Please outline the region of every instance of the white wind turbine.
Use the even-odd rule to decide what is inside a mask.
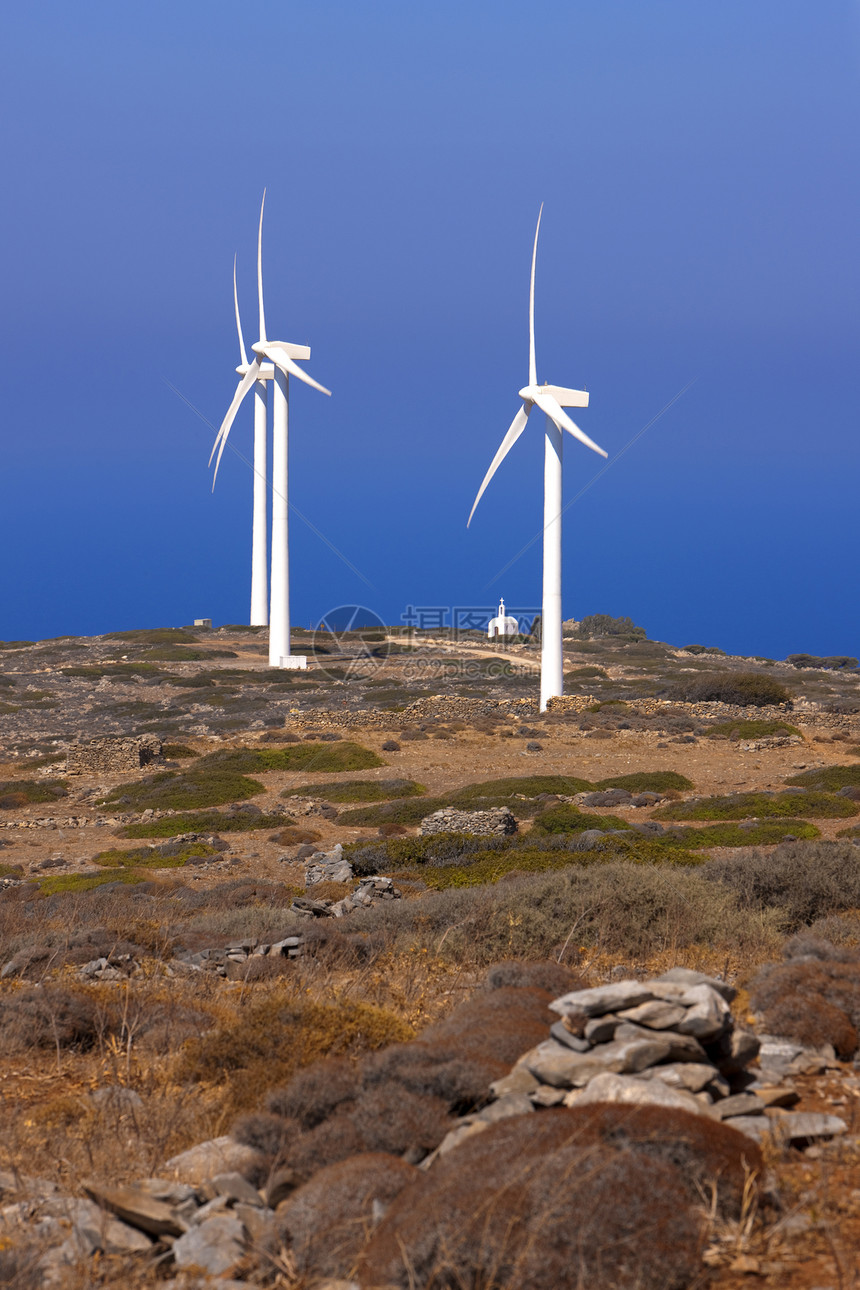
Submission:
[[[274,378],[274,364],[267,363],[262,365],[254,387],[254,425],[252,555],[251,601],[250,624],[254,626],[267,626],[269,620],[267,559],[268,555],[267,492],[267,381]],[[235,314],[240,352],[240,365],[235,369],[242,377],[248,373],[249,365],[244,343],[238,303],[236,276],[236,260],[235,255],[233,277]]]
[[[266,380],[273,381],[272,538],[269,633],[269,665],[273,667],[305,667],[305,656],[290,656],[288,515],[288,442],[289,376],[293,375],[305,383],[327,395],[332,393],[313,379],[297,365],[295,360],[310,358],[310,347],[279,341],[269,341],[266,336],[262,278],[262,229],[265,195],[264,190],[258,237],[258,290],[260,339],[251,347],[256,358],[248,364],[242,339],[234,277],[234,296],[242,362],[237,370],[242,376],[213,446],[210,463],[217,450],[213,488],[226,442],[237,411],[251,386],[255,386],[255,446],[254,537],[252,559],[252,614],[255,602],[254,593],[260,594],[258,562],[262,562],[265,579],[265,559],[264,555],[266,523],[265,500]],[[261,443],[262,470],[256,456]]]
[[[522,404],[499,448],[480,487],[467,523],[468,527],[480,500],[495,472],[525,428],[532,409],[536,406],[546,415],[545,436],[542,611],[541,624],[541,678],[540,711],[546,711],[549,699],[563,693],[562,603],[561,592],[562,475],[563,429],[586,446],[604,457],[609,455],[579,429],[564,411],[564,407],[587,407],[590,399],[587,392],[537,382],[534,331],[534,288],[537,245],[543,207],[542,203],[537,223],[531,267],[529,306],[529,383],[519,391]]]

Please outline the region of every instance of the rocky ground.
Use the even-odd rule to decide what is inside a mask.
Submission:
[[[707,1095],[710,1121],[731,1122],[763,1148],[768,1181],[729,1219],[714,1221],[683,1285],[851,1286],[860,1274],[860,1136],[856,1028],[859,1022],[860,879],[853,893],[854,842],[860,811],[860,683],[856,669],[806,668],[619,640],[566,642],[567,698],[542,716],[535,705],[536,646],[525,641],[498,652],[476,637],[296,637],[294,648],[309,653],[308,672],[270,673],[262,634],[240,629],[195,633],[168,630],[7,645],[0,649],[0,1005],[0,1086],[6,1129],[0,1153],[3,1249],[35,1241],[65,1254],[8,1265],[9,1284],[109,1284],[145,1284],[215,1272],[190,1238],[212,1219],[234,1256],[217,1266],[247,1284],[318,1285],[283,1241],[266,1264],[258,1236],[286,1200],[240,1154],[192,1176],[170,1162],[197,1142],[228,1136],[237,1114],[257,1112],[270,1089],[319,1057],[360,1054],[420,1034],[479,988],[489,960],[547,958],[570,965],[586,988],[642,983],[676,968],[703,969],[714,981],[721,1027],[768,1036],[772,1061],[747,1051],[731,1086],[707,1077],[662,1040],[681,1016],[643,1036],[647,1018],[622,1016],[595,1040],[576,1007],[554,1026],[538,1059],[512,1051],[504,1069],[523,1072],[506,1116],[608,1103],[638,1106],[641,1088],[671,1090],[672,1111]],[[839,979],[837,1024],[832,983],[811,1008],[830,1030],[755,1002],[755,976],[788,936],[810,930]],[[70,743],[145,734],[164,742],[164,761],[139,769],[65,775]],[[683,697],[691,682],[713,674],[756,674],[789,689],[785,701],[748,705]],[[430,1176],[505,1099],[485,1092],[414,1159],[414,1141],[396,1152]],[[110,1191],[146,1180],[152,1202],[177,1209],[172,1229],[152,1230],[117,1210]],[[290,1058],[250,1037],[271,1002]],[[574,1078],[595,1045],[628,1049]],[[188,793],[188,809],[146,787],[152,776]],[[648,989],[627,1011],[656,1004]],[[515,781],[494,798],[488,781]],[[674,1085],[666,1070],[687,1061]]]

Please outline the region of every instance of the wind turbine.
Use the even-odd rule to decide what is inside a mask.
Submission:
[[[265,430],[265,380],[273,381],[272,536],[269,631],[269,665],[273,667],[305,667],[305,656],[290,656],[288,514],[288,454],[289,378],[290,374],[330,397],[331,391],[314,380],[294,360],[310,358],[310,347],[267,339],[262,284],[262,230],[265,196],[264,190],[259,226],[257,267],[260,339],[251,347],[256,357],[249,363],[243,363],[238,370],[242,376],[213,446],[210,463],[217,449],[213,488],[229,433],[239,407],[252,386],[262,385],[262,400],[258,391],[255,398],[255,486],[254,531],[255,545],[261,530],[265,544],[265,469],[261,474],[256,468],[256,452],[260,424]],[[261,493],[263,506],[258,508],[258,497]],[[243,345],[240,338],[240,348],[245,358]]]
[[[537,383],[534,329],[534,288],[537,245],[543,208],[542,203],[538,217],[531,266],[529,305],[529,382],[519,392],[522,404],[504,438],[484,478],[467,521],[468,527],[480,500],[496,470],[525,429],[531,411],[536,407],[545,413],[543,564],[541,635],[541,676],[540,711],[546,711],[549,699],[563,693],[562,603],[561,596],[562,471],[563,429],[604,458],[609,455],[578,428],[563,410],[567,407],[588,407],[589,393],[553,385]]]
[[[252,555],[251,600],[250,625],[255,626],[268,626],[267,506],[267,381],[273,379],[275,365],[267,363],[261,366],[258,378],[254,384],[254,425]],[[236,370],[240,376],[245,376],[250,367],[245,349],[238,302],[236,275],[236,258],[234,255],[233,285],[235,314],[240,352],[240,363]]]

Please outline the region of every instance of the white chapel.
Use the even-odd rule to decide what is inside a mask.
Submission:
[[[515,617],[506,615],[504,600],[501,598],[497,616],[491,619],[488,624],[488,639],[517,635],[520,629],[518,621]]]

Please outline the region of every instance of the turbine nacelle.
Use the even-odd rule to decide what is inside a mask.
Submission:
[[[561,407],[589,407],[589,396],[588,392],[561,387],[545,383],[541,385],[529,385],[518,391],[519,395],[524,401],[532,404],[537,402],[537,396],[541,394],[547,394],[554,398]]]
[[[251,346],[254,353],[261,357],[267,356],[267,350],[270,345],[275,346],[293,360],[309,360],[312,351],[309,346],[283,342],[259,341]]]
[[[256,380],[271,380],[274,376],[274,364],[270,363],[262,363],[260,369],[256,373]],[[246,363],[237,366],[235,370],[240,376],[244,376],[249,372],[250,364]]]

